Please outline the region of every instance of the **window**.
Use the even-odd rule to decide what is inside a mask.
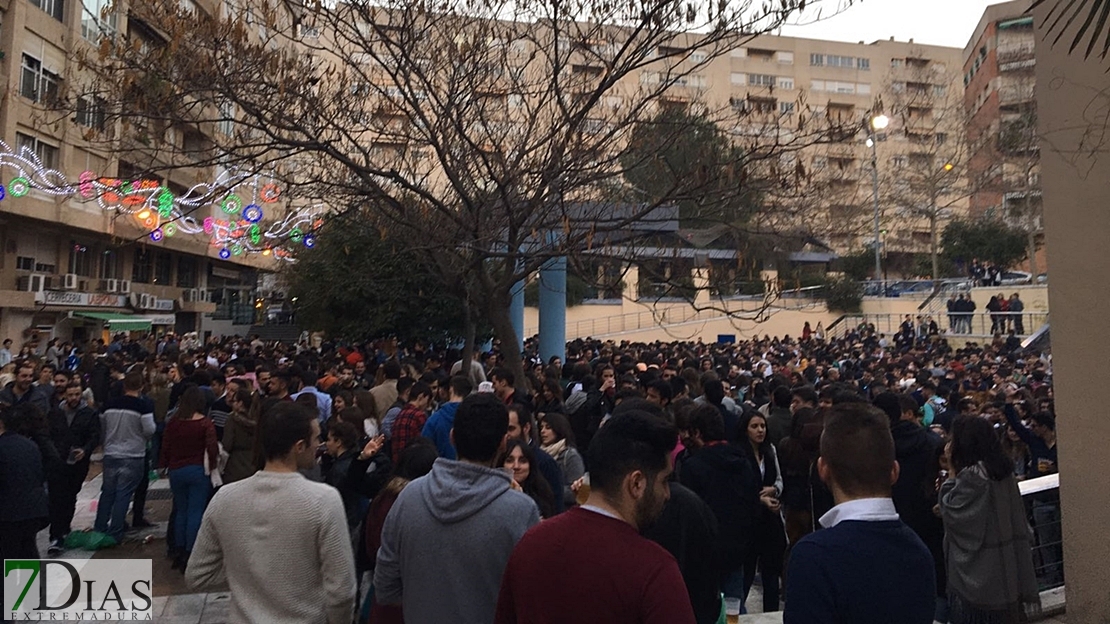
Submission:
[[[98,130],[103,131],[106,126],[105,102],[102,98],[80,97],[77,102],[77,106],[75,120],[77,124]]]
[[[896,81],[891,84],[891,89],[893,93],[904,93],[906,89],[906,83],[904,82]]]
[[[63,0],[30,0],[31,4],[41,9],[58,21],[64,21],[64,4]]]
[[[17,133],[17,148],[22,151],[24,148],[30,151],[36,155],[44,167],[50,169],[57,169],[59,160],[59,151],[57,147],[45,143],[32,136],[21,133]]]
[[[905,168],[907,161],[906,157],[903,155],[894,156],[891,160],[891,164],[894,169],[901,169]]]
[[[68,265],[68,273],[74,274],[85,277],[90,277],[93,273],[93,263],[94,253],[87,246],[71,240]]]
[[[825,65],[831,67],[852,68],[856,66],[856,61],[855,57],[834,55],[825,55]]]
[[[155,254],[154,283],[165,285],[170,285],[172,276],[172,259],[170,254],[165,252],[160,252]]]
[[[825,66],[825,57],[823,54],[819,54],[811,53],[810,58],[810,66]]]
[[[189,256],[179,256],[177,266],[176,286],[184,288],[195,288],[197,285],[196,259]]]
[[[730,53],[731,58],[747,58],[747,50],[744,48],[735,48]]]
[[[22,271],[33,271],[35,266],[35,260],[33,257],[17,256],[16,261],[16,269]]]
[[[857,68],[862,71],[870,71],[870,59],[866,58],[857,58],[856,60],[857,64]]]
[[[783,89],[794,89],[794,79],[789,77],[778,77],[778,88]]]
[[[94,43],[98,43],[102,37],[106,36],[110,37],[115,35],[117,31],[117,15],[111,5],[111,0],[82,0],[82,7],[81,26],[82,36],[87,40]]]
[[[812,169],[816,171],[825,169],[828,163],[828,159],[825,157],[814,157],[812,164]]]
[[[946,85],[933,85],[933,93],[935,97],[944,97],[946,94]]]
[[[936,144],[941,145],[945,143],[947,139],[947,133],[937,133],[935,136]]]
[[[116,250],[106,250],[102,255],[99,273],[99,279],[122,279],[122,255]]]
[[[748,76],[748,86],[763,86],[770,87],[775,85],[776,81],[775,76],[770,75],[750,74]]]
[[[236,114],[236,108],[233,102],[222,101],[219,105],[219,119],[217,122],[217,131],[222,134],[229,137],[234,135],[234,130]]]
[[[700,64],[706,62],[708,59],[708,53],[703,51],[693,51],[690,56],[690,60],[695,64]]]
[[[900,68],[904,66],[904,59],[892,58],[890,64],[892,68]]]
[[[821,80],[811,80],[811,90],[816,91],[824,91],[826,87],[825,81]]]
[[[43,68],[41,61],[25,53],[22,55],[20,91],[21,95],[36,102],[57,99],[58,91],[61,80],[60,76]]]
[[[868,83],[856,83],[856,93],[860,95],[869,95],[871,92],[871,85]]]
[[[784,101],[779,103],[780,113],[784,115],[793,113],[795,109],[795,102],[786,102]]]
[[[153,273],[154,253],[145,249],[135,249],[132,271],[132,281],[138,283],[150,283],[153,277]]]
[[[747,78],[746,74],[742,73],[735,73],[735,72],[731,74],[730,80],[733,85],[745,85],[747,82]]]
[[[777,52],[777,59],[779,64],[790,65],[794,64],[794,56],[793,52]]]

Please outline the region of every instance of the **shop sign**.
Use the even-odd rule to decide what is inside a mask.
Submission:
[[[128,298],[124,295],[100,293],[92,293],[68,291],[57,291],[49,290],[36,294],[36,302],[51,305],[60,305],[86,307],[126,307]],[[170,301],[172,310],[172,299]]]

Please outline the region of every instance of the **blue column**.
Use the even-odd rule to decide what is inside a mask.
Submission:
[[[545,363],[554,355],[565,361],[566,329],[566,257],[559,257],[550,259],[541,269],[539,275],[539,353]]]
[[[524,314],[525,302],[524,298],[525,282],[522,280],[513,286],[511,293],[510,310],[510,315],[515,333],[516,332],[519,350],[523,350],[523,343],[525,339],[524,332]]]

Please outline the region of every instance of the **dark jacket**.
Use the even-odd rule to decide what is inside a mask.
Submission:
[[[936,482],[939,471],[939,458],[943,449],[943,443],[940,437],[913,421],[902,420],[893,425],[891,432],[895,445],[895,455],[900,467],[899,479],[893,486],[892,498],[901,519],[927,543],[943,534],[942,522],[932,511],[936,501]]]
[[[716,558],[715,546],[718,539],[718,522],[711,509],[694,492],[679,484],[670,484],[671,495],[660,516],[654,524],[642,535],[662,546],[675,557],[685,583],[698,624],[713,624],[718,621],[720,610],[720,568]]]
[[[41,454],[37,445],[26,437],[10,432],[0,433],[0,502],[0,524],[33,521],[37,521],[38,528],[44,528],[48,523],[48,508],[46,491],[44,486],[45,476]]]
[[[100,423],[99,412],[82,402],[75,411],[71,421],[64,404],[52,410],[48,415],[50,431],[50,436],[59,455],[63,461],[68,458],[69,453],[72,448],[81,448],[84,452],[84,457],[79,464],[88,464],[94,451],[100,443]]]
[[[713,511],[720,529],[717,542],[717,550],[723,571],[735,570],[743,564],[750,532],[758,506],[759,484],[758,474],[753,471],[747,454],[740,447],[722,442],[713,442],[697,451],[684,462],[680,483],[696,493]]]
[[[0,389],[0,405],[10,405],[12,406],[25,403],[31,403],[38,407],[44,415],[50,411],[50,407],[53,400],[53,385],[48,385],[40,386],[34,385],[25,393],[21,396],[17,398],[14,391],[15,381],[9,383],[2,389]]]
[[[531,445],[536,458],[537,469],[550,486],[553,493],[554,511],[556,515],[565,511],[567,506],[562,495],[564,487],[564,477],[557,461],[533,442]]]

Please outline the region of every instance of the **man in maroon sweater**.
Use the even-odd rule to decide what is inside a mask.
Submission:
[[[591,492],[586,504],[530,528],[514,549],[502,580],[495,624],[536,623],[546,624],[591,622],[622,623],[694,624],[695,619],[682,577],[675,559],[661,547],[638,534],[658,517],[669,496],[668,477],[672,469],[671,456],[678,435],[675,428],[659,418],[643,412],[633,411],[613,417],[592,439],[588,453],[590,469]]]

